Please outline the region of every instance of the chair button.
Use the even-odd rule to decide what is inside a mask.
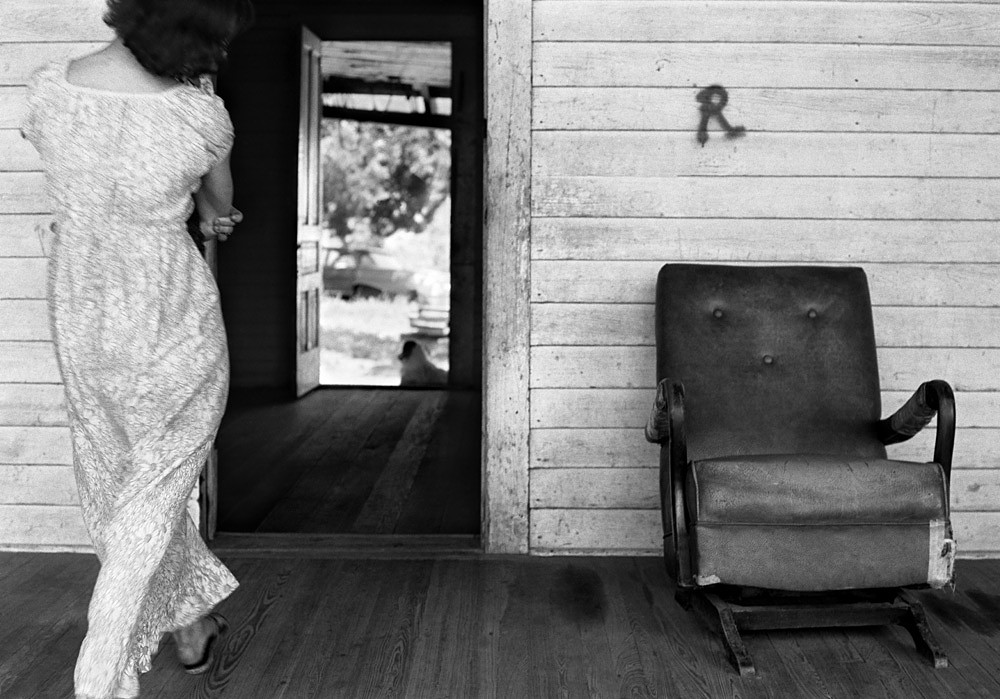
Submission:
[[[770,355],[765,355],[763,358],[763,363],[766,365],[772,365],[774,362],[774,358]]]
[[[815,309],[810,309],[807,314],[809,318],[813,319],[817,317],[818,313]]]
[[[716,308],[713,312],[714,317],[718,319],[723,317],[723,310]]]

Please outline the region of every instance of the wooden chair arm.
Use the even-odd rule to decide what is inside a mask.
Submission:
[[[684,480],[687,467],[687,450],[684,423],[684,388],[680,382],[664,379],[659,383],[653,409],[646,427],[646,436],[649,441],[660,444],[660,486],[662,522],[664,534],[664,550],[668,571],[679,587],[689,588],[694,586],[691,571],[689,536],[687,526],[684,487]]]
[[[937,427],[934,456],[934,461],[942,466],[949,481],[953,455],[956,422],[954,394],[949,384],[942,380],[933,380],[921,384],[909,400],[892,415],[878,422],[876,428],[879,439],[886,445],[898,443],[908,440],[922,430],[937,414]]]

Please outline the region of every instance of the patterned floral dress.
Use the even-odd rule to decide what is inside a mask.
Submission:
[[[55,234],[48,270],[51,327],[64,382],[74,451],[74,466],[84,518],[101,565],[88,613],[88,631],[77,662],[75,681],[77,696],[105,699],[134,684],[138,673],[147,671],[163,634],[195,622],[236,589],[237,581],[204,544],[185,506],[219,426],[228,391],[228,353],[217,288],[184,225],[193,210],[192,196],[204,174],[230,149],[234,133],[226,109],[210,88],[182,85],[157,93],[119,93],[77,86],[66,81],[66,63],[43,66],[30,81],[28,114],[22,130],[43,157],[48,195],[55,209]]]

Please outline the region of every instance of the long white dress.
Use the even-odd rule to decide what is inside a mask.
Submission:
[[[184,85],[154,94],[118,93],[73,85],[67,81],[65,63],[40,68],[29,84],[28,114],[22,130],[43,157],[47,190],[55,209],[55,236],[49,262],[50,321],[65,387],[74,452],[74,465],[85,522],[102,565],[88,610],[88,629],[76,666],[75,685],[78,696],[106,699],[147,671],[162,634],[195,622],[236,589],[235,577],[204,545],[185,505],[214,439],[227,397],[229,364],[217,286],[184,225],[193,209],[192,196],[204,174],[231,148],[234,130],[221,100],[208,89]]]

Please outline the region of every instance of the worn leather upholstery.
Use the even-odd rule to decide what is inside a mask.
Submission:
[[[725,457],[693,462],[685,485],[699,578],[703,581],[734,581],[757,587],[799,590],[826,590],[861,587],[890,587],[928,582],[932,540],[942,549],[948,512],[944,474],[938,464],[815,455],[758,455],[745,457]]]
[[[826,590],[930,584],[939,587],[950,580],[954,552],[949,520],[947,479],[939,464],[889,461],[876,429],[881,414],[879,380],[869,294],[864,271],[857,268],[666,265],[658,278],[656,319],[657,377],[684,384],[684,427],[687,449],[683,489],[690,544],[691,572],[696,585],[722,583],[790,590]],[[655,411],[649,427],[654,437],[665,433],[664,417]]]
[[[657,289],[657,380],[668,377],[682,381],[686,391],[686,424],[689,458],[693,460],[731,454],[804,453],[848,454],[868,458],[885,458],[886,450],[874,432],[881,410],[878,371],[868,288],[864,272],[856,268],[784,267],[772,268],[707,265],[666,265],[660,272]]]
[[[872,460],[824,455],[758,455],[742,457],[723,457],[693,462],[686,483],[689,515],[699,523],[820,524],[927,522],[934,519],[946,519],[948,512],[943,471],[938,464],[883,460]]]

